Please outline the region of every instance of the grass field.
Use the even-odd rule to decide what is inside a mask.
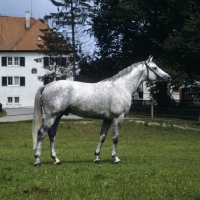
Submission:
[[[171,119],[157,119],[152,122],[146,118],[138,119],[127,119],[122,126],[118,148],[118,153],[119,157],[122,161],[122,165],[114,165],[111,156],[111,132],[110,130],[101,152],[102,164],[93,164],[93,153],[96,147],[99,137],[99,132],[102,121],[96,120],[65,120],[60,122],[57,139],[57,154],[62,163],[60,166],[54,166],[53,161],[50,157],[48,137],[45,139],[41,159],[42,163],[42,167],[33,167],[34,160],[32,147],[31,128],[31,122],[0,123],[0,200],[34,199],[41,200],[47,199],[58,200],[64,200],[68,199],[73,200],[94,200],[98,199],[109,200],[129,200],[137,199],[146,200],[165,199],[196,200],[200,199],[200,131],[198,123]]]

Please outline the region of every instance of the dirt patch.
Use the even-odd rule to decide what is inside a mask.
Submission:
[[[91,121],[77,121],[72,123],[76,124],[90,124],[94,122]]]
[[[143,121],[140,121],[138,120],[134,122],[137,124],[145,124],[147,122]]]
[[[151,125],[160,126],[160,123],[154,122],[149,122],[148,125],[151,126]]]
[[[131,122],[135,122],[137,124],[144,124],[142,125],[148,124],[150,126],[157,126],[168,127],[172,126],[176,128],[183,129],[196,130],[198,131],[199,129],[192,128],[187,126],[188,125],[175,125],[175,124],[173,125],[167,124],[163,122],[164,123],[152,122],[147,122],[139,120],[134,120],[130,119],[127,121]]]
[[[162,123],[162,126],[165,127],[170,127],[170,125],[165,123]]]
[[[32,190],[24,190],[23,193],[26,194],[36,194],[34,193],[43,194],[47,194],[45,195],[50,194],[50,191],[46,189],[34,189]]]
[[[175,125],[173,125],[173,127],[180,128],[181,129],[185,129],[183,130],[187,129],[194,130],[198,130],[200,129],[191,128],[187,126]]]

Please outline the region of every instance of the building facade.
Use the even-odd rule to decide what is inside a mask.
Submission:
[[[38,80],[38,76],[42,76],[46,73],[44,67],[44,55],[39,54],[37,45],[43,43],[40,37],[41,33],[40,29],[44,29],[49,26],[43,22],[39,19],[37,20],[31,17],[30,16],[30,12],[26,12],[25,17],[18,17],[0,16],[0,102],[4,108],[13,107],[30,107],[34,105],[34,98],[37,90],[40,86],[44,85],[44,82]],[[69,52],[71,50],[69,46]]]

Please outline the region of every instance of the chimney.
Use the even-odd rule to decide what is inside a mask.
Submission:
[[[27,11],[25,12],[26,16],[26,29],[29,29],[30,27],[30,11]]]

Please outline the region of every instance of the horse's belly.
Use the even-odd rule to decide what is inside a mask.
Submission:
[[[72,105],[68,107],[69,112],[76,115],[83,117],[96,118],[111,118],[111,114],[109,110],[110,109],[106,107],[108,106],[103,106],[87,104],[81,104],[83,105],[73,106]]]

